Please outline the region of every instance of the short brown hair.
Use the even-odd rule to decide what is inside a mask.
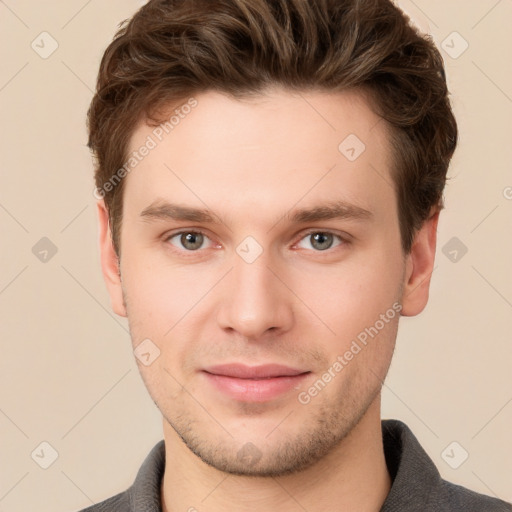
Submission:
[[[261,93],[265,88],[278,85],[293,91],[315,90],[333,92],[356,88],[369,93],[375,110],[389,124],[394,158],[393,180],[397,196],[402,245],[405,254],[410,251],[415,232],[429,216],[432,207],[443,208],[442,195],[449,163],[457,142],[457,127],[449,102],[442,57],[429,37],[420,34],[411,25],[408,18],[389,0],[151,0],[130,19],[124,21],[102,57],[95,94],[88,112],[89,145],[96,159],[95,181],[108,209],[114,247],[119,256],[122,213],[123,178],[114,186],[104,187],[126,163],[128,144],[136,125],[142,119],[159,124],[163,109],[207,90],[214,90],[240,98]]]

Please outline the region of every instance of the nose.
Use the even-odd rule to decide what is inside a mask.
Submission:
[[[285,332],[291,328],[294,320],[293,305],[292,301],[293,295],[283,283],[284,279],[275,268],[271,268],[268,260],[263,254],[254,263],[248,263],[236,255],[234,267],[225,280],[221,295],[217,318],[219,326],[226,331],[235,332],[248,339],[255,340],[261,339],[270,333],[276,335]]]

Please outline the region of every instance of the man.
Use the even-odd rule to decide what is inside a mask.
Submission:
[[[400,316],[418,315],[426,305],[436,246],[436,232],[448,164],[456,146],[457,130],[447,96],[442,60],[431,41],[417,34],[400,11],[388,0],[183,0],[179,2],[150,1],[120,31],[103,56],[95,95],[88,114],[89,144],[97,159],[96,178],[102,268],[115,313],[128,317],[133,346],[144,382],[163,416],[164,440],[151,451],[131,489],[86,510],[93,511],[350,511],[510,511],[512,506],[444,481],[405,423],[380,418],[380,393],[393,353]]]

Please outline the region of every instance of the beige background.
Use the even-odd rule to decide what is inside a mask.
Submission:
[[[126,322],[111,313],[99,266],[91,159],[86,145],[85,114],[92,95],[100,56],[120,23],[143,3],[132,0],[73,0],[48,2],[0,0],[1,39],[0,102],[2,114],[0,212],[1,239],[0,292],[1,329],[0,386],[0,511],[72,511],[99,501],[129,487],[145,455],[162,436],[159,412],[146,394],[131,352]],[[402,419],[411,427],[446,479],[512,501],[512,442],[511,328],[512,298],[512,197],[511,152],[512,90],[510,61],[512,0],[402,0],[401,6],[448,51],[443,51],[461,133],[460,144],[450,172],[451,180],[446,193],[446,208],[440,220],[437,261],[433,277],[430,304],[420,317],[402,320],[395,358],[383,392],[383,416]],[[31,250],[42,237],[48,237],[58,250],[43,263]],[[451,468],[441,454],[455,440],[458,444],[450,454],[452,466],[466,450],[470,457],[457,469]],[[55,52],[44,60],[31,46],[33,40],[39,52],[51,50],[51,39],[38,35],[45,30],[59,43]],[[50,461],[51,452],[44,440],[58,452],[58,459],[46,470],[38,465]],[[468,249],[466,254],[448,243],[455,236]],[[456,262],[451,261],[449,251],[458,250]]]

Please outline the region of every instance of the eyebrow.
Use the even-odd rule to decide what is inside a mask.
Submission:
[[[300,209],[289,211],[280,218],[293,223],[302,223],[333,219],[371,220],[374,217],[372,212],[359,206],[340,200],[308,208]],[[166,201],[156,201],[142,211],[139,215],[145,220],[165,220],[186,221],[202,223],[217,224],[222,223],[219,217],[213,214],[207,209],[195,208],[177,204],[173,204]]]

